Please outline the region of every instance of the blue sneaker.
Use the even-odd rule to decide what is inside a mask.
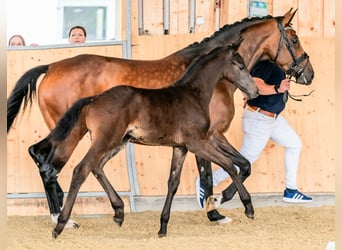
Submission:
[[[312,198],[305,195],[300,192],[296,189],[292,189],[286,188],[284,192],[283,201],[290,203],[304,203],[311,202],[312,200]]]
[[[205,204],[205,192],[204,188],[201,183],[199,177],[197,177],[196,180],[195,185],[196,183],[196,194],[198,203],[200,208],[203,209]]]

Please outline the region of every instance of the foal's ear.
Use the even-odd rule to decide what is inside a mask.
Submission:
[[[238,38],[234,40],[231,45],[231,48],[235,50],[235,51],[238,50],[238,49],[242,42],[244,40],[242,36],[240,35],[241,36],[237,37]]]
[[[291,14],[292,9],[292,7],[288,12],[284,14],[284,18],[282,22],[284,27],[285,26],[291,25],[291,22],[298,9],[297,9],[293,12]]]

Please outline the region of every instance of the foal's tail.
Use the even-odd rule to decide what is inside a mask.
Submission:
[[[45,73],[48,71],[49,65],[42,65],[31,69],[24,74],[17,82],[11,94],[7,100],[7,133],[12,125],[14,120],[17,116],[19,112],[20,108],[23,102],[23,112],[28,105],[28,104],[32,105],[33,99],[36,95],[37,81],[40,75]]]
[[[48,137],[50,139],[54,141],[61,141],[65,139],[71,132],[73,128],[77,125],[81,127],[82,126],[80,118],[83,108],[91,103],[94,99],[94,97],[88,97],[84,98],[81,98],[68,109],[63,116],[58,122],[55,128],[53,129]]]

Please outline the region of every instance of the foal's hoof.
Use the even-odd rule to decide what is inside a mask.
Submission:
[[[79,224],[76,221],[69,219],[64,228],[75,228],[73,229],[79,228]],[[52,222],[57,225],[58,223],[58,218],[59,214],[52,214],[51,217]]]
[[[166,237],[166,233],[160,233],[159,231],[158,235],[160,239],[161,238]]]
[[[123,223],[123,219],[119,218],[113,217],[113,220],[117,225],[121,227]]]
[[[76,229],[79,228],[79,224],[75,221],[71,220],[69,220],[65,226],[65,228],[72,228]]]
[[[55,239],[60,235],[54,230],[52,232],[52,237]]]
[[[250,219],[254,219],[254,212],[250,213],[252,212],[245,212],[245,215]]]

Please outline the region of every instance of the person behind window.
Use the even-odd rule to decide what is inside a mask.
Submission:
[[[70,44],[81,43],[85,43],[87,34],[85,28],[81,26],[74,26],[70,29],[69,34],[69,42]]]
[[[26,44],[24,39],[21,35],[15,34],[17,35],[14,35],[9,39],[8,46],[26,46]],[[28,46],[38,46],[38,44],[34,43],[33,43]]]
[[[24,39],[21,35],[15,34],[17,35],[14,35],[9,39],[8,46],[26,46],[25,40]]]

